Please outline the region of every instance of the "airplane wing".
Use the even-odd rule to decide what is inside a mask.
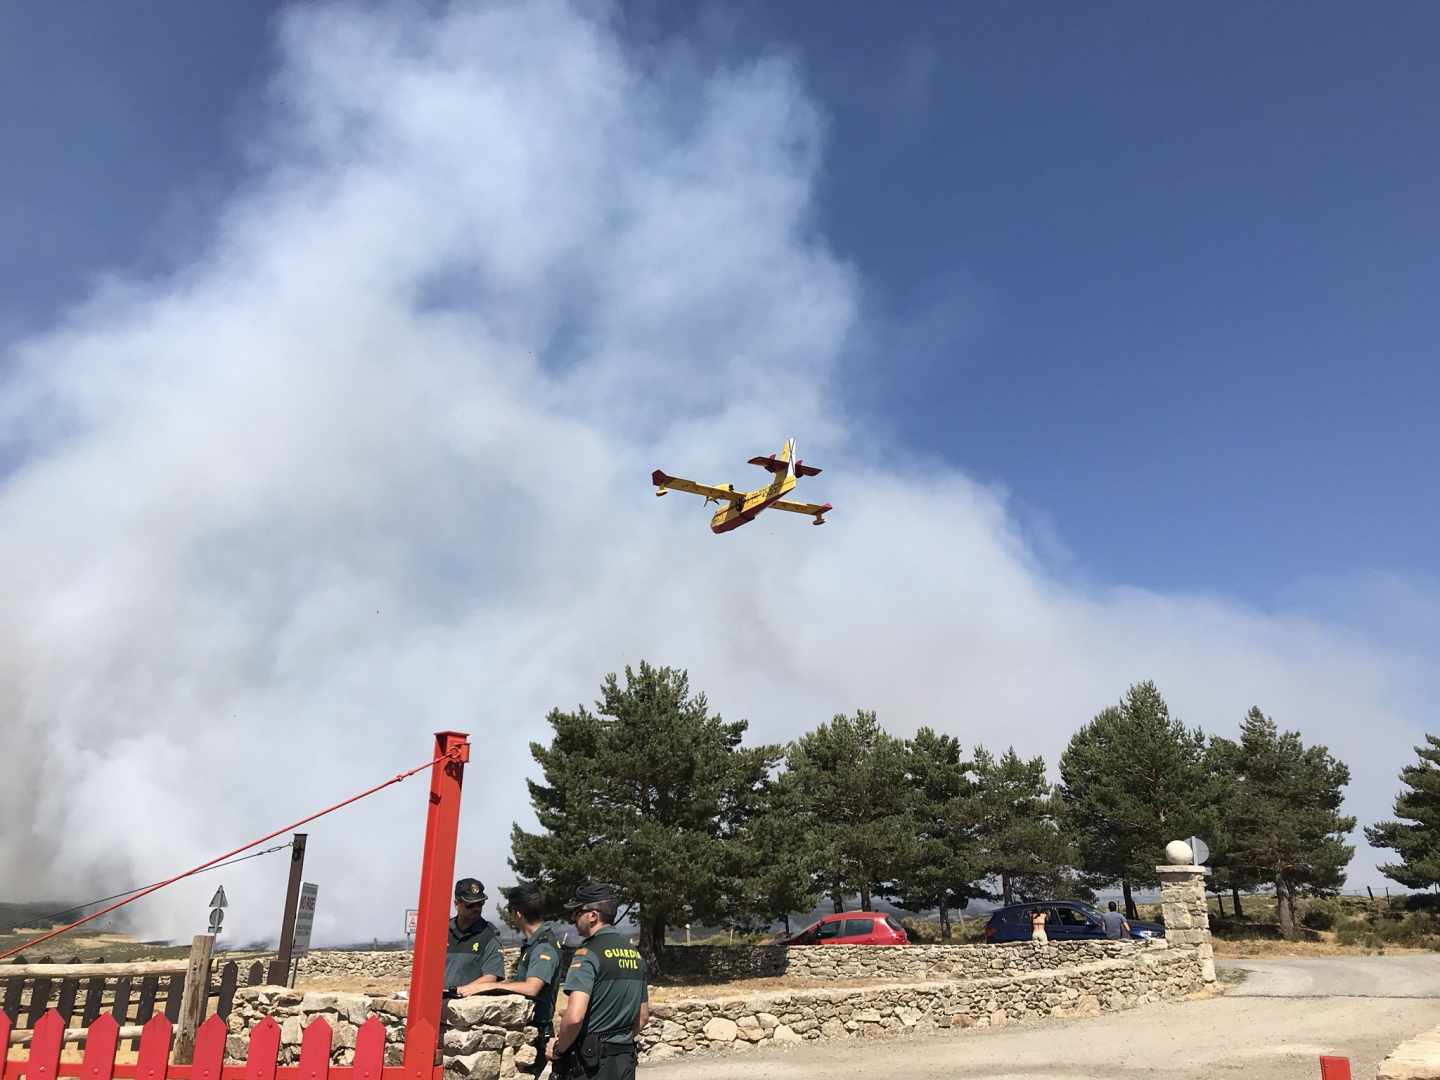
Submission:
[[[823,515],[833,509],[832,504],[815,504],[801,503],[783,500],[779,500],[769,505],[771,509],[778,509],[801,514],[812,515],[816,518],[814,524],[824,524],[824,519]]]
[[[732,490],[728,488],[702,484],[686,479],[668,476],[660,470],[655,470],[652,474],[652,483],[661,490],[657,493],[663,494],[667,490],[678,490],[714,499],[742,503],[747,493]]]

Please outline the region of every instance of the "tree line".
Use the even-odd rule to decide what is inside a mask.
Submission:
[[[924,726],[907,738],[886,731],[873,711],[837,715],[788,744],[746,745],[746,721],[724,721],[690,685],[686,671],[643,664],[605,678],[595,707],[550,711],[551,742],[530,744],[543,779],[526,781],[540,830],[512,829],[511,868],[557,899],[588,878],[619,885],[639,924],[642,949],[662,965],[666,929],[694,923],[751,928],[783,920],[828,898],[837,912],[851,896],[866,910],[880,896],[911,910],[938,910],[942,936],[950,937],[951,915],[973,899],[1093,898],[1095,889],[1120,886],[1133,919],[1135,889],[1158,884],[1155,868],[1168,841],[1198,834],[1209,842],[1213,889],[1231,891],[1238,913],[1243,892],[1273,888],[1283,933],[1295,934],[1294,897],[1338,891],[1354,847],[1344,842],[1356,820],[1339,812],[1350,772],[1323,746],[1310,746],[1253,707],[1233,739],[1187,727],[1174,717],[1154,682],[1140,682],[1074,733],[1058,762],[1059,784],[1049,782],[1045,759],[975,746],[967,753],[956,738]],[[1440,827],[1440,742],[1432,739],[1421,807]],[[1371,843],[1420,845],[1415,833],[1395,822],[1379,825]],[[1428,872],[1440,873],[1439,829],[1423,833]]]

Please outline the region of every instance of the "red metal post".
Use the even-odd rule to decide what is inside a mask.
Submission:
[[[1320,1056],[1321,1080],[1352,1080],[1349,1058],[1332,1056]]]
[[[464,764],[469,758],[469,745],[466,733],[440,732],[435,734],[435,755],[446,757],[432,766],[427,819],[407,1013],[403,1066],[406,1080],[437,1080],[440,1074],[435,1058],[442,1017],[442,996],[449,913],[452,890]]]

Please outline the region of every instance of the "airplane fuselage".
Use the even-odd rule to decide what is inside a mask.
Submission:
[[[796,478],[790,471],[778,475],[772,484],[746,493],[744,500],[733,502],[715,513],[711,522],[711,530],[716,534],[730,531],[750,522],[765,509],[782,498],[796,486]]]

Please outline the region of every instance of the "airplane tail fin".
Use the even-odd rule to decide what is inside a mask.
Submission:
[[[805,465],[801,460],[795,459],[791,466],[791,471],[795,476],[800,477],[820,475],[822,468]],[[787,460],[794,456],[794,439],[789,439],[786,444]]]
[[[821,470],[812,466],[804,466],[795,456],[795,440],[791,438],[785,441],[778,455],[760,456],[749,459],[749,463],[759,466],[774,474],[785,474],[799,476],[817,475]]]

